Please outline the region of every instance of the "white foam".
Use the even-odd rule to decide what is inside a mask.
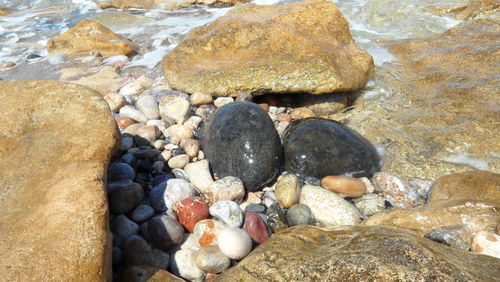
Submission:
[[[443,160],[452,163],[469,165],[481,170],[488,170],[489,166],[488,162],[481,160],[470,159],[470,154],[466,153],[460,153],[451,157],[443,158]]]

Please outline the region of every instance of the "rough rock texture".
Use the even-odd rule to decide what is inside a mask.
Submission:
[[[437,14],[442,15],[455,17],[459,19],[463,19],[467,20],[471,19],[478,18],[500,12],[500,1],[496,0],[470,0],[467,5],[448,5],[435,7],[430,8],[429,10]],[[460,4],[460,2],[456,3]]]
[[[500,260],[490,257],[457,250],[420,237],[400,229],[377,227],[346,227],[342,229],[329,231],[309,226],[297,226],[275,235],[262,244],[238,264],[220,275],[215,281],[378,281],[463,281],[468,280],[489,281],[494,277],[500,277]]]
[[[281,163],[281,156],[282,152],[280,139],[270,118],[259,106],[253,103],[239,102],[226,105],[214,112],[209,123],[205,126],[202,138],[203,149],[213,171],[214,176],[221,178],[227,176],[235,176],[242,180],[247,191],[256,191],[277,176]]]
[[[107,104],[100,94],[85,87],[64,83],[48,81],[30,81],[10,82],[0,81],[0,159],[0,271],[2,278],[7,281],[62,281],[95,281],[111,279],[111,241],[109,235],[107,201],[105,191],[105,174],[109,160],[114,150],[119,147],[119,137],[116,124],[112,118]]]
[[[90,51],[95,50],[99,51],[103,56],[121,55],[131,55],[137,52],[137,47],[130,41],[114,33],[99,23],[84,19],[67,31],[51,39],[47,43],[47,48],[49,53],[61,53],[79,55],[89,55]]]
[[[163,61],[164,74],[170,86],[189,93],[202,92],[218,96],[236,96],[241,91],[257,94],[268,92],[308,92],[314,94],[321,94],[336,91],[351,91],[362,87],[374,74],[373,58],[357,46],[350,35],[348,23],[332,1],[324,0],[309,0],[282,6],[261,6],[250,4],[237,7],[208,25],[194,29],[174,50],[167,54]]]
[[[391,226],[409,229],[422,233],[426,233],[431,231],[436,228],[455,225],[463,225],[466,231],[473,232],[478,232],[484,230],[494,232],[497,224],[500,222],[500,175],[495,173],[480,171],[471,171],[467,172],[445,176],[437,180],[432,190],[427,204],[421,207],[413,209],[392,209],[373,216],[367,219],[363,224],[370,225],[380,225]]]
[[[500,54],[500,48],[497,43],[500,30],[500,23],[487,20],[478,20],[465,23],[455,27],[443,34],[421,39],[413,39],[391,42],[386,45],[396,57],[395,62],[384,64],[375,78],[385,85],[385,92],[375,93],[376,97],[371,98],[363,97],[357,100],[354,110],[337,118],[356,130],[368,139],[383,146],[386,152],[383,159],[382,171],[394,172],[407,179],[418,177],[425,179],[434,179],[447,174],[470,170],[472,166],[500,173],[500,144],[497,133],[500,125],[500,113],[497,102],[499,85],[497,77],[500,70],[496,59]]]

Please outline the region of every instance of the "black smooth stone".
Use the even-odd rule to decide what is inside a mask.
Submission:
[[[330,120],[318,118],[308,118],[293,121],[286,129],[283,135],[283,140],[285,164],[285,170],[290,172],[308,176],[312,176],[320,179],[329,175],[343,175],[353,177],[368,177],[380,170],[380,158],[375,148],[371,143],[358,133],[341,123]]]
[[[228,104],[215,111],[204,128],[204,133],[202,139],[202,147],[216,177],[234,176],[242,180],[247,191],[256,191],[274,179],[279,172],[282,156],[282,150],[279,136],[268,114],[256,104],[247,102],[237,102]]]

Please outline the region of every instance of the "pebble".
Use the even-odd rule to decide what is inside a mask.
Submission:
[[[294,109],[291,113],[291,119],[295,120],[307,118],[312,117],[316,117],[316,115],[312,110],[308,108],[302,107],[303,108],[298,108]]]
[[[122,135],[126,135],[127,134],[131,136],[135,135],[137,130],[143,126],[142,124],[135,123],[128,126],[122,131]]]
[[[136,131],[136,135],[134,137],[135,143],[139,146],[147,146],[152,145],[161,134],[160,130],[156,126],[152,125],[145,125],[140,128]]]
[[[163,183],[156,186],[154,187],[149,194],[148,199],[148,201],[155,210],[158,213],[162,213],[168,210],[164,199],[164,192],[166,188],[167,183]]]
[[[140,223],[149,219],[155,214],[154,210],[150,205],[144,204],[142,204],[138,206],[133,210],[131,217],[132,220],[138,223]]]
[[[133,96],[137,94],[141,93],[145,90],[143,86],[136,80],[133,81],[128,83],[122,87],[119,91],[120,94],[124,96]]]
[[[194,92],[190,97],[191,105],[196,106],[198,106],[206,104],[212,104],[213,100],[212,96],[209,94],[198,92]]]
[[[104,98],[108,104],[112,112],[119,112],[120,109],[127,104],[126,100],[125,99],[122,95],[116,93],[112,93],[112,92],[104,96]]]
[[[275,126],[277,131],[280,137],[281,136],[282,136],[286,128],[287,128],[290,123],[291,122],[285,121],[281,121]]]
[[[245,212],[263,213],[265,213],[267,209],[268,208],[264,205],[260,204],[250,204],[245,208]]]
[[[198,222],[194,227],[193,232],[195,241],[198,247],[204,247],[212,245],[217,245],[217,241],[218,235],[220,231],[227,227],[227,225],[219,221],[214,220],[210,219],[205,219]]]
[[[200,143],[198,140],[190,139],[186,139],[181,144],[183,147],[187,155],[192,158],[197,157],[198,153],[200,149]]]
[[[153,147],[158,150],[163,150],[165,145],[166,145],[166,144],[165,140],[163,140],[159,139],[161,140],[157,140],[153,143]]]
[[[265,111],[265,112],[269,112],[269,104],[265,103],[262,103],[257,105]]]
[[[307,184],[315,186],[321,186],[321,180],[315,177],[310,176],[306,176],[304,179],[305,184]]]
[[[182,169],[172,169],[172,172],[176,178],[182,179],[187,181],[190,182],[190,180],[186,172]]]
[[[203,271],[209,273],[219,273],[226,269],[230,267],[230,259],[221,252],[217,246],[209,246],[204,248],[200,248],[195,255],[195,264]]]
[[[238,178],[231,176],[227,176],[213,182],[209,185],[205,195],[211,203],[215,203],[221,201],[233,201],[237,203],[241,203],[245,195],[245,190],[242,181]]]
[[[195,224],[201,220],[209,218],[209,208],[207,204],[203,200],[203,199],[197,196],[192,197],[186,198],[180,201],[178,205],[173,210],[177,210],[177,214],[179,221],[189,232],[193,232]]]
[[[152,166],[153,169],[158,172],[162,172],[163,171],[165,167],[165,163],[162,161],[155,161]]]
[[[69,58],[70,57],[66,54],[58,53],[54,53],[56,54],[50,54],[48,57],[48,62],[52,64],[60,64],[66,62]]]
[[[176,95],[169,95],[163,97],[160,101],[159,107],[160,115],[163,119],[176,121],[174,122],[182,124],[187,118],[187,115],[189,111],[190,107],[190,102],[184,98],[180,96]]]
[[[277,115],[277,121],[290,123],[291,122],[291,118],[290,115],[283,113],[281,113]]]
[[[192,116],[183,124],[186,126],[192,129],[192,130],[196,130],[199,126],[202,120],[202,118],[198,116]]]
[[[189,156],[186,154],[182,154],[173,157],[168,160],[168,166],[173,169],[176,168],[184,168],[189,162]]]
[[[397,175],[392,173],[384,172],[380,172],[373,175],[372,182],[375,188],[375,192],[381,194],[392,206],[400,208],[411,208],[422,203],[416,190],[406,181]]]
[[[273,204],[268,208],[267,213],[267,222],[269,226],[274,233],[276,233],[287,228],[288,228],[288,223],[286,217],[286,213],[282,207],[277,204]]]
[[[358,179],[354,178],[345,177],[339,176],[325,176],[321,181],[321,186],[333,192],[353,198],[357,198],[361,196],[365,193],[366,189],[364,182]]]
[[[129,179],[132,180],[135,178],[135,170],[129,165],[125,163],[114,163],[109,166],[108,171],[108,181],[112,182],[113,181]]]
[[[431,190],[434,183],[434,181],[432,180],[426,179],[414,178],[409,181],[410,185],[416,189],[417,193],[421,199],[426,200],[427,200]]]
[[[153,160],[162,152],[160,151],[155,149],[149,148],[136,148],[139,150],[137,150],[132,154],[135,156],[140,159],[146,159]]]
[[[236,102],[252,102],[253,100],[253,95],[248,91],[240,91],[235,99]]]
[[[187,164],[184,168],[184,170],[191,182],[201,193],[206,194],[209,188],[214,181],[211,175],[208,160],[202,160],[200,161],[194,162]]]
[[[127,154],[129,153],[125,154],[121,157],[121,159],[122,161],[132,166],[133,165],[135,164],[136,160],[135,156],[131,154]]]
[[[166,215],[163,215],[152,218],[148,223],[148,229],[149,235],[154,246],[158,248],[166,251],[175,246],[181,243],[184,237],[184,230],[182,226],[179,222]]]
[[[228,227],[219,232],[218,238],[217,240],[219,248],[223,254],[232,259],[240,259],[244,257],[251,251],[252,245],[252,240],[250,236],[243,229],[231,227]]]
[[[321,187],[309,185],[305,185],[302,189],[300,203],[306,205],[310,208],[314,218],[320,225],[322,227],[337,227],[345,225],[356,225],[360,220],[361,213],[350,203],[341,197],[334,193]]]
[[[208,120],[211,115],[217,108],[216,106],[212,104],[207,104],[209,105],[203,105],[199,106],[197,110],[195,112],[196,115],[200,117],[204,120]]]
[[[130,105],[125,105],[119,110],[120,117],[128,118],[132,119],[141,123],[146,123],[148,120],[146,116],[140,111],[138,110],[134,107]]]
[[[116,247],[113,247],[112,252],[112,263],[113,267],[115,267],[121,264],[123,260],[123,252],[120,248]]]
[[[374,193],[367,193],[369,194],[365,194],[359,198],[355,199],[354,200],[354,204],[356,207],[360,212],[362,217],[365,218],[380,212],[384,210],[385,208],[385,201],[384,197]]]
[[[162,173],[154,176],[153,181],[153,185],[158,185],[164,182],[166,183],[166,182],[174,177],[171,173]]]
[[[146,240],[151,241],[151,238],[149,234],[149,221],[144,221],[140,226],[140,232],[141,234]]]
[[[182,200],[196,195],[196,191],[192,185],[192,184],[182,179],[172,179],[167,182],[167,185],[163,195],[164,201],[167,208],[170,209],[174,206],[173,205],[181,201]]]
[[[277,203],[277,201],[271,198],[264,198],[262,202],[262,204],[263,204],[268,208],[272,205]]]
[[[246,202],[253,204],[260,204],[262,201],[260,197],[261,196],[261,192],[259,191],[255,192],[250,192],[247,194],[247,198]]]
[[[219,108],[223,106],[234,102],[234,99],[231,97],[219,97],[215,99],[214,104],[217,108]]]
[[[308,206],[301,204],[296,204],[294,205],[288,209],[287,214],[286,213],[287,220],[290,226],[305,225],[312,225],[314,222],[311,210]]]
[[[202,270],[197,267],[195,263],[195,256],[196,252],[194,250],[186,249],[184,250],[179,250],[172,256],[171,261],[171,267],[173,274],[181,277],[187,280],[194,281],[203,281],[205,274]]]
[[[289,208],[293,205],[299,202],[300,196],[300,185],[298,177],[293,174],[287,174],[280,177],[277,182],[275,188],[275,196],[276,200],[281,206],[285,208]]]
[[[245,228],[247,232],[250,236],[256,243],[260,244],[267,240],[267,239],[270,235],[268,232],[267,226],[261,217],[258,213],[251,212],[247,212],[245,215]]]
[[[372,193],[376,190],[375,189],[371,181],[366,177],[362,177],[358,179],[361,180],[365,185],[367,194],[368,193]],[[316,185],[319,186],[321,185]]]
[[[230,227],[241,227],[243,220],[243,215],[238,204],[233,201],[218,201],[209,208],[209,212],[211,216],[215,219],[223,222]]]
[[[200,248],[194,235],[194,233],[186,233],[183,241],[180,246],[180,249],[191,249],[196,251]]]
[[[173,125],[169,127],[168,127],[164,133],[165,136],[170,136],[179,138],[179,142],[183,139],[189,139],[193,138],[194,134],[192,129],[184,125],[176,124]]]
[[[125,129],[131,125],[136,123],[136,121],[132,119],[123,117],[121,117],[117,119],[117,123],[120,128]]]
[[[159,111],[159,107],[158,103],[154,97],[150,95],[144,95],[137,100],[135,104],[136,108],[142,112],[149,120],[158,120],[160,117]]]
[[[472,242],[471,251],[478,253],[495,257],[500,259],[500,236],[490,232],[481,231],[473,238]]]
[[[447,226],[439,228],[434,229],[430,232],[427,233],[423,236],[426,238],[446,245],[459,250],[467,251],[470,249],[471,245],[472,234],[465,230],[464,226],[458,225],[453,226]]]
[[[126,184],[117,186],[111,190],[108,194],[109,208],[112,213],[121,214],[129,212],[133,209],[140,203],[144,196],[144,193],[142,188],[139,184],[135,183],[128,183]]]
[[[123,259],[125,267],[138,266],[144,266],[155,267],[163,269],[168,269],[170,264],[170,256],[166,253],[156,248],[152,248],[150,244],[140,236],[134,235],[127,239],[123,249]]]
[[[123,151],[126,151],[134,146],[134,139],[130,137],[123,137],[122,140],[120,149]]]
[[[172,156],[172,155],[171,151],[165,150],[158,156],[158,160],[164,162],[168,162]]]
[[[131,236],[139,233],[139,226],[134,222],[121,213],[113,218],[110,222],[110,229],[113,233],[113,246],[121,247],[127,238]]]

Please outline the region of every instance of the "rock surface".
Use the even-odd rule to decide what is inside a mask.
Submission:
[[[137,52],[137,47],[130,41],[114,33],[99,23],[85,19],[64,33],[51,39],[47,43],[47,48],[49,53],[61,53],[79,55],[89,55],[91,51],[96,50],[103,55],[108,56],[123,54],[126,55],[131,55]]]
[[[408,280],[412,281],[439,280],[471,280],[484,281],[500,276],[500,260],[494,258],[456,250],[420,237],[406,231],[393,228],[373,227],[365,227],[359,226],[330,231],[308,226],[296,226],[273,236],[244,259],[237,265],[218,276],[216,281],[253,281],[258,280],[281,281],[374,281],[393,281]]]
[[[270,118],[257,104],[243,102],[227,104],[214,112],[209,122],[205,127],[202,139],[202,146],[207,158],[216,177],[235,176],[242,180],[247,191],[256,191],[276,177],[280,168],[282,151],[279,137]]]
[[[357,177],[370,176],[374,173],[379,170],[379,166],[380,159],[377,152],[371,143],[358,133],[343,124],[330,120],[318,118],[309,118],[294,121],[288,126],[283,135],[283,141],[285,164],[285,170],[294,173],[321,178],[330,175],[345,175],[353,177]]]
[[[357,46],[350,35],[348,23],[332,1],[318,0],[296,3],[280,6],[247,4],[235,8],[208,25],[193,29],[179,45],[164,58],[163,66],[166,79],[172,87],[189,93],[202,92],[219,96],[237,96],[239,91],[247,91],[256,94],[267,92],[307,92],[315,94],[329,93],[335,91],[351,91],[362,87],[374,74],[373,58]]]
[[[0,272],[3,279],[10,281],[21,280],[66,280],[70,281],[81,280],[97,281],[111,279],[111,242],[109,236],[107,202],[105,188],[106,169],[111,155],[119,146],[117,126],[104,99],[96,92],[87,88],[70,84],[47,81],[33,81],[11,82],[0,81],[0,152],[0,205],[2,212],[0,216]]]

